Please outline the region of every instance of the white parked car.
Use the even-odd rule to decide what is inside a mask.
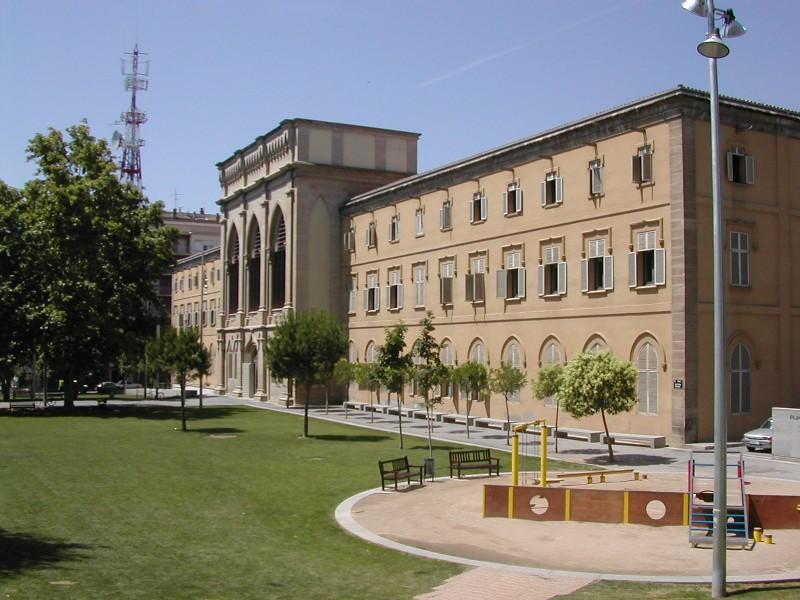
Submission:
[[[761,450],[772,451],[773,420],[770,416],[759,428],[746,432],[743,436],[742,441],[749,451]]]
[[[117,386],[121,389],[139,389],[143,387],[141,384],[135,382],[129,381],[121,380],[116,382]]]

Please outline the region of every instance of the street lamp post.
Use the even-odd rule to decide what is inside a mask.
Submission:
[[[717,59],[729,55],[729,50],[720,37],[736,37],[744,33],[745,29],[736,21],[732,10],[715,10],[714,0],[683,0],[683,8],[708,20],[707,38],[697,46],[698,52],[709,60],[712,192],[713,248],[714,378],[714,480],[712,598],[726,597],[727,503],[727,406],[725,393],[724,284],[722,263],[723,257],[723,203],[721,193],[719,123],[719,109]],[[723,31],[721,36],[715,22],[719,17],[723,24]]]

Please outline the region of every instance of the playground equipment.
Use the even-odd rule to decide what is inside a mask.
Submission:
[[[539,482],[542,487],[547,487],[547,456],[548,428],[545,419],[539,419],[518,424],[513,427],[512,450],[512,486],[519,486],[520,464],[520,434],[527,432],[529,427],[538,427],[537,431],[540,436],[540,458]],[[535,448],[534,440],[531,440],[532,448]],[[533,451],[530,456],[535,456]]]
[[[694,546],[700,543],[709,543],[713,530],[713,501],[715,492],[707,487],[714,483],[714,469],[713,452],[699,451],[691,454],[688,466],[688,487],[690,502],[689,542]],[[749,533],[749,506],[744,486],[744,464],[741,453],[727,454],[725,466],[728,492],[726,500],[727,511],[726,536],[728,545],[746,545],[750,542]]]

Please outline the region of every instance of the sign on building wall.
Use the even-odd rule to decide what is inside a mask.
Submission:
[[[773,433],[772,452],[774,456],[800,458],[800,409],[786,408],[774,408],[772,409],[773,423]]]

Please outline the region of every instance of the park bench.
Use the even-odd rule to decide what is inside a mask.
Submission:
[[[558,427],[556,431],[556,436],[561,438],[574,439],[580,439],[589,442],[600,442],[604,432],[604,431],[564,427]]]
[[[378,461],[381,475],[382,490],[385,490],[385,485],[387,481],[394,482],[395,492],[398,488],[398,481],[406,480],[409,486],[413,479],[419,478],[420,485],[423,485],[423,467],[420,465],[410,465],[407,456],[383,461]]]
[[[26,398],[17,397],[19,398],[13,398],[9,400],[9,408],[12,410],[19,408],[30,409],[36,409],[34,398],[30,397]]]
[[[501,419],[484,417],[475,419],[475,425],[483,427],[492,428],[502,430],[508,430],[508,421],[505,419]],[[515,421],[511,421],[511,429],[516,423]]]
[[[398,415],[399,412],[402,416],[409,417],[413,416],[414,409],[412,408],[402,406],[398,408],[396,405],[389,408],[387,414],[394,415]]]
[[[495,474],[499,476],[499,458],[492,457],[490,449],[477,449],[475,450],[453,451],[449,452],[450,466],[450,477],[453,477],[454,469],[459,479],[461,475],[462,470],[470,470],[487,468],[490,477],[494,469]]]
[[[358,410],[362,410],[363,411],[368,409],[364,407],[370,406],[366,403],[353,401],[346,401],[345,403],[346,407]]]
[[[665,436],[644,434],[622,433],[611,433],[608,438],[603,434],[602,439],[603,443],[622,444],[645,446],[652,448],[662,448],[666,446],[666,441]]]
[[[427,411],[423,408],[413,410],[413,414],[414,418],[423,419],[427,419],[428,415]],[[431,421],[441,421],[444,413],[440,411],[431,411],[430,415]]]
[[[467,417],[466,415],[456,414],[453,413],[449,414],[445,414],[441,417],[443,422],[448,422],[472,425],[474,424],[476,417],[472,416]]]

